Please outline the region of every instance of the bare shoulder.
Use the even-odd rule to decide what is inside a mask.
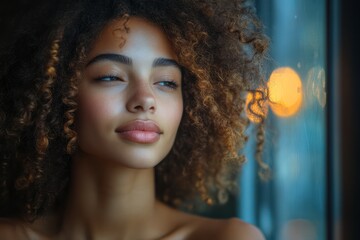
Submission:
[[[169,232],[160,239],[167,240],[181,239],[192,240],[197,240],[201,239],[212,240],[266,240],[258,228],[237,218],[223,219],[216,219],[194,215],[193,214],[185,213],[175,209],[170,208],[162,203],[161,206],[157,212],[162,214],[158,215],[157,219],[163,219],[159,222],[159,226],[154,226],[154,228],[162,228],[164,232]]]
[[[26,239],[26,235],[23,228],[22,224],[19,221],[10,219],[2,218],[0,218],[0,240],[6,240],[13,239],[13,240],[20,239]]]
[[[219,230],[218,237],[219,235],[219,239],[226,240],[238,240],[236,239],[243,240],[265,240],[264,236],[258,228],[241,220],[237,218],[232,218],[227,220],[223,220],[222,226]]]
[[[189,217],[187,225],[191,226],[191,230],[187,236],[183,239],[194,240],[200,239],[217,240],[265,240],[264,236],[258,228],[241,220],[237,218],[223,219],[213,219],[194,216],[190,218]]]

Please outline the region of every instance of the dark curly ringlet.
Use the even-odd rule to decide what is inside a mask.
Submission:
[[[102,28],[111,20],[138,16],[149,20],[157,24],[163,29],[173,46],[174,50],[183,69],[183,87],[184,113],[173,148],[166,158],[155,168],[157,198],[172,206],[179,207],[196,199],[201,199],[209,204],[226,202],[227,192],[235,190],[236,174],[245,159],[240,150],[246,141],[245,130],[249,122],[244,114],[245,104],[244,93],[263,84],[262,63],[268,44],[268,39],[264,36],[261,24],[257,18],[252,4],[244,0],[237,1],[231,0],[214,1],[196,0],[124,0],[84,1],[59,4],[55,7],[48,3],[46,14],[29,14],[29,19],[21,25],[23,30],[17,32],[15,41],[1,53],[0,127],[1,155],[0,215],[7,217],[20,217],[30,221],[62,206],[65,199],[70,179],[71,157],[77,146],[77,134],[75,129],[77,106],[77,85],[79,74],[84,66],[86,57]],[[259,135],[258,152],[262,152],[263,131]]]

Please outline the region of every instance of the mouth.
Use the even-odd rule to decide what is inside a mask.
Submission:
[[[131,142],[143,144],[149,144],[157,142],[160,138],[160,136],[162,132],[158,126],[157,124],[150,120],[137,120],[126,123],[126,124],[119,127],[114,131],[123,139]]]

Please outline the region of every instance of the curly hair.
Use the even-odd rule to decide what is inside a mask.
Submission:
[[[244,92],[255,89],[259,84],[263,84],[262,64],[268,45],[268,40],[256,15],[254,7],[245,0],[224,0],[220,1],[192,0],[124,0],[88,1],[84,0],[72,2],[71,6],[64,1],[54,7],[49,6],[46,16],[32,15],[33,20],[23,26],[10,47],[2,51],[1,61],[5,63],[0,70],[1,87],[0,94],[0,162],[1,166],[0,183],[0,215],[34,219],[62,205],[66,196],[70,179],[71,157],[77,146],[77,134],[75,129],[77,106],[77,87],[78,77],[87,55],[96,37],[108,21],[124,17],[138,16],[149,20],[161,27],[169,39],[183,69],[183,88],[184,112],[173,148],[163,161],[155,167],[156,185],[156,195],[159,200],[176,207],[196,199],[201,199],[208,204],[226,201],[227,192],[234,190],[238,168],[245,160],[241,150],[247,138],[244,132],[249,122],[244,113],[245,105]],[[261,152],[263,133],[259,132],[259,144]]]

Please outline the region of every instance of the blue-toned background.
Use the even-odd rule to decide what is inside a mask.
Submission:
[[[266,68],[269,77],[277,68],[286,67],[295,71],[301,79],[301,90],[302,100],[300,108],[293,114],[289,116],[279,116],[270,106],[266,122],[266,143],[263,156],[265,161],[271,166],[272,178],[265,182],[261,181],[257,174],[258,166],[254,158],[254,145],[255,139],[250,139],[246,149],[248,161],[244,166],[240,180],[240,193],[238,199],[238,216],[243,219],[256,225],[262,230],[268,240],[326,240],[326,234],[326,121],[326,86],[327,80],[325,75],[326,51],[326,35],[325,0],[256,0],[257,11],[266,26],[266,31],[271,40],[270,50]],[[255,124],[247,131],[253,136],[252,132],[257,130]]]

